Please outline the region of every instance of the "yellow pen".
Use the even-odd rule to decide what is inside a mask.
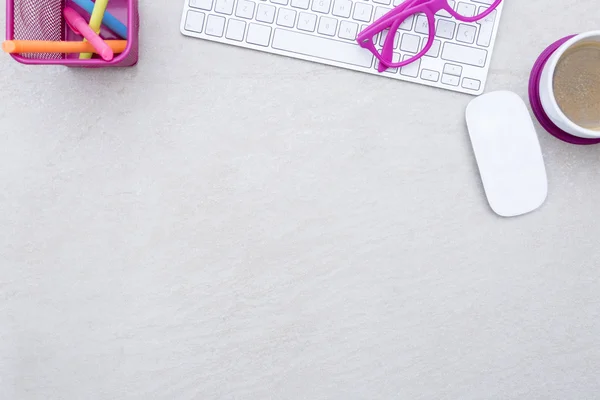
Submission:
[[[92,30],[98,34],[100,33],[102,22],[109,0],[96,0],[94,6],[93,10],[91,14],[89,25]],[[94,53],[81,53],[79,59],[91,59],[93,54]],[[83,40],[86,41],[86,39]]]

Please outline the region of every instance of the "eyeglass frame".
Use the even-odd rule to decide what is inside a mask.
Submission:
[[[407,0],[389,11],[371,24],[357,35],[356,40],[361,47],[370,51],[379,61],[378,71],[382,72],[389,68],[398,68],[411,64],[425,55],[431,48],[434,42],[436,30],[435,23],[435,14],[443,10],[447,12],[458,21],[470,23],[478,21],[485,18],[497,9],[502,0],[496,0],[481,14],[471,17],[466,17],[457,13],[452,7],[447,0]],[[428,22],[429,31],[427,45],[419,52],[410,58],[403,61],[393,62],[393,55],[395,36],[401,24],[409,17],[418,14],[425,14]],[[375,46],[373,39],[388,28],[388,32],[380,53]]]

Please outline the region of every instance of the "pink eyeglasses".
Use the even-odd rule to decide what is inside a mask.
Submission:
[[[433,45],[436,33],[435,24],[435,14],[444,11],[456,19],[463,22],[475,22],[484,18],[495,10],[502,0],[481,0],[476,2],[483,3],[480,8],[473,3],[459,3],[456,12],[449,3],[450,0],[407,0],[402,3],[375,21],[358,35],[356,39],[360,46],[371,51],[379,61],[379,72],[383,72],[388,68],[398,68],[409,64],[417,60],[427,53]],[[423,14],[427,17],[428,29],[428,41],[419,53],[403,61],[394,62],[393,57],[394,46],[398,29],[412,16],[416,21],[418,14]],[[378,34],[382,34],[389,29],[380,52],[375,46],[375,41]]]

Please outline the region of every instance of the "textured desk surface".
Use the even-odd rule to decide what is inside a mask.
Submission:
[[[0,399],[101,399],[342,399],[600,399],[600,223],[600,147],[577,147],[557,141],[537,127],[549,175],[550,196],[541,210],[522,218],[506,220],[493,215],[485,200],[463,119],[469,96],[186,38],[179,34],[180,1],[143,2],[141,60],[137,68],[115,71],[87,71],[44,67],[26,68],[2,56],[0,80]],[[550,43],[563,35],[599,28],[597,0],[507,1],[487,90],[509,89],[526,98],[527,75],[536,56]]]

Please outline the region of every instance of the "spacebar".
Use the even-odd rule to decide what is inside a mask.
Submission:
[[[347,42],[343,42],[297,32],[280,29],[276,29],[273,37],[272,47],[276,49],[323,59],[367,68],[371,66],[373,57],[371,53],[367,50],[362,48],[358,45]]]

